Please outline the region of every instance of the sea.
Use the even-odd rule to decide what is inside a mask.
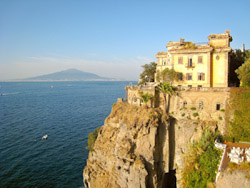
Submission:
[[[103,125],[105,119],[110,113],[112,108],[112,104],[116,102],[118,98],[123,98],[125,95],[125,86],[131,84],[136,84],[127,81],[115,82],[107,82],[104,81],[100,82],[0,82],[0,187],[3,188],[30,188],[28,187],[37,188],[73,188],[84,187],[82,175],[88,156],[88,150],[85,149],[87,145],[88,135],[90,133],[98,127]],[[44,135],[48,135],[46,140],[41,139]]]

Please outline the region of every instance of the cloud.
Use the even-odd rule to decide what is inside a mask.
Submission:
[[[138,80],[140,74],[142,70],[141,65],[154,61],[151,58],[138,56],[133,58],[124,58],[114,57],[109,59],[97,60],[93,60],[77,58],[63,57],[28,57],[21,61],[13,63],[8,65],[4,65],[0,64],[0,80],[11,79],[19,79],[31,77],[40,75],[47,74],[72,68],[75,68],[80,70],[97,74],[104,77],[117,78],[132,80]]]

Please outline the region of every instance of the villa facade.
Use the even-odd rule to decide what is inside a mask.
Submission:
[[[229,67],[229,53],[232,49],[230,46],[230,42],[232,41],[232,37],[228,32],[221,34],[212,34],[208,36],[209,42],[207,43],[199,43],[185,42],[183,38],[178,42],[169,42],[166,46],[168,50],[167,52],[160,52],[155,55],[157,59],[157,72],[163,71],[166,68],[173,69],[181,74],[178,81],[174,81],[173,85],[176,86],[201,87],[228,87],[229,83],[228,81]]]
[[[173,69],[180,74],[179,79],[171,84],[179,88],[179,96],[175,96],[171,97],[171,101],[166,101],[171,103],[170,108],[170,112],[177,112],[181,109],[197,109],[198,111],[210,114],[216,113],[227,108],[226,107],[227,101],[229,97],[229,69],[230,63],[229,54],[231,51],[230,42],[232,41],[232,37],[228,31],[221,34],[212,34],[208,36],[209,42],[205,43],[199,43],[185,42],[183,38],[178,42],[170,42],[166,45],[168,52],[160,52],[156,54],[157,64],[155,78],[155,82],[148,82],[143,85],[137,86],[129,85],[131,86],[126,86],[126,99],[128,103],[139,106],[143,105],[143,102],[140,93],[147,93],[151,94],[155,97],[147,103],[148,107],[157,107],[164,108],[164,99],[163,94],[158,91],[157,88],[163,80],[159,80],[157,74],[167,68],[169,69]]]

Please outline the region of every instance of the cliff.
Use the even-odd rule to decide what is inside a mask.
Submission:
[[[105,121],[104,125],[100,130],[94,146],[94,151],[89,153],[89,157],[87,161],[87,165],[84,170],[84,183],[86,188],[94,188],[98,187],[107,188],[113,188],[124,187],[135,188],[158,187],[158,183],[162,178],[162,173],[168,164],[167,158],[168,150],[165,143],[166,126],[162,120],[164,118],[160,109],[148,109],[144,107],[138,107],[130,105],[126,103],[117,103],[113,108],[111,113]]]
[[[116,104],[113,108],[111,113],[105,121],[105,125],[101,127],[93,148],[94,150],[89,153],[89,157],[83,173],[85,187],[88,188],[151,188],[172,187],[181,186],[180,177],[184,162],[182,156],[187,150],[187,146],[192,140],[196,140],[200,138],[202,134],[202,129],[209,127],[213,130],[217,129],[215,123],[211,122],[200,121],[183,118],[178,120],[163,113],[160,108],[147,108],[144,106],[140,107],[121,102]]]

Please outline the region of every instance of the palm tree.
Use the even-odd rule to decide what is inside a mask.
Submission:
[[[169,83],[165,82],[163,83],[161,83],[158,87],[159,91],[163,94],[164,98],[164,109],[167,111],[165,112],[169,112],[170,102],[170,97],[174,95],[176,95],[176,93],[174,89]],[[167,101],[167,94],[168,96],[168,104],[166,107]]]
[[[147,105],[148,101],[153,99],[153,95],[152,95],[148,93],[144,93],[140,92],[139,95],[140,93],[141,99],[142,99],[144,104],[146,107],[147,109],[148,106]]]

